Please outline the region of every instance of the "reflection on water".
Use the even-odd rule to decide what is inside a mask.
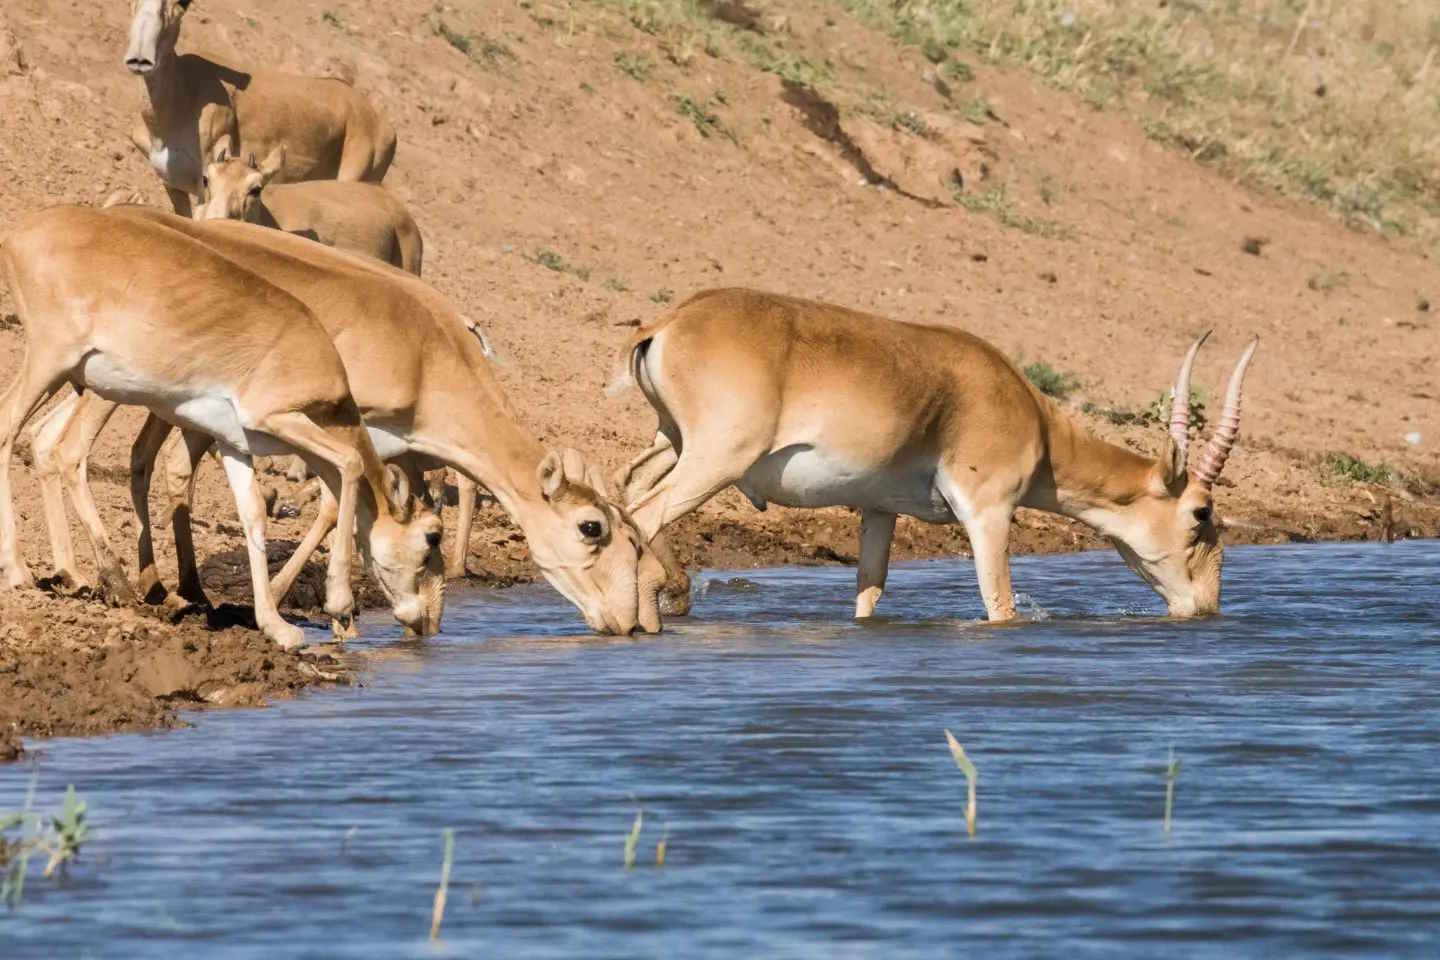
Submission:
[[[582,635],[571,607],[541,587],[469,594],[451,606],[445,637],[401,648],[378,617],[366,642],[389,651],[364,688],[316,694],[266,710],[199,715],[190,731],[44,743],[40,796],[53,800],[72,781],[88,799],[99,836],[64,888],[37,879],[18,913],[0,917],[0,956],[603,956],[986,955],[1288,955],[1315,952],[1433,955],[1440,904],[1440,552],[1434,543],[1227,550],[1224,618],[1178,624],[1113,555],[1018,559],[1015,580],[1034,622],[999,629],[982,626],[972,567],[964,561],[898,567],[876,624],[851,623],[853,570],[745,571],[754,590],[728,583],[702,593],[693,616],[656,637],[605,640]],[[456,829],[455,863],[441,946],[425,943],[444,827]],[[951,728],[980,768],[978,837],[965,837],[963,780],[942,739]],[[1169,842],[1161,833],[1166,749],[1183,760]],[[622,869],[624,840],[638,804],[647,812],[636,870]],[[19,805],[29,772],[0,767],[0,809]],[[661,835],[669,837],[665,869],[650,867]]]

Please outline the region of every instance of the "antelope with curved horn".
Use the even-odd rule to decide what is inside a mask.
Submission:
[[[341,80],[232,68],[201,56],[175,52],[182,21],[193,0],[132,0],[132,19],[124,61],[126,68],[140,78],[144,106],[130,137],[163,181],[176,213],[191,216],[191,196],[201,196],[203,168],[223,135],[228,137],[233,149],[267,156],[284,141],[290,148],[278,182],[318,179],[381,181],[393,158],[397,142],[394,130],[364,97]]]
[[[397,464],[417,490],[421,471],[451,466],[491,492],[524,533],[541,573],[575,605],[596,632],[621,634],[662,629],[655,594],[665,573],[626,515],[606,497],[597,472],[574,450],[547,451],[521,428],[487,362],[482,339],[438,292],[406,273],[283,232],[232,221],[193,221],[141,207],[116,207],[98,215],[108,217],[118,243],[130,242],[145,276],[164,271],[177,295],[209,303],[216,280],[205,272],[172,269],[184,257],[154,258],[138,239],[159,230],[190,246],[204,265],[213,257],[308,312],[326,333],[344,365],[356,405],[379,456]],[[119,569],[97,513],[81,506],[88,498],[82,470],[72,468],[98,432],[92,401],[85,397],[54,428],[63,438],[52,446],[71,464],[57,474],[66,481],[102,568]],[[147,424],[132,452],[132,496],[140,521],[141,583],[160,595],[150,532],[148,496],[152,465],[168,430]],[[270,587],[281,598],[329,529],[349,530],[328,497],[315,523]],[[183,596],[202,598],[190,542],[187,509],[173,511]],[[192,467],[208,446],[204,438],[186,437]],[[57,519],[47,516],[55,539]]]
[[[1251,341],[1233,372],[1219,424],[1196,469],[1188,470],[1189,379],[1203,336],[1190,348],[1175,384],[1169,435],[1158,460],[1095,438],[1044,396],[991,345],[960,330],[901,323],[829,305],[740,289],[703,291],[633,338],[620,359],[659,417],[656,443],[634,460],[622,480],[632,517],[668,566],[667,613],[688,610],[688,580],[656,536],[661,529],[733,483],[761,510],[770,502],[797,507],[850,506],[862,511],[855,616],[871,617],[883,591],[896,515],[964,525],[972,545],[980,591],[990,621],[1015,617],[1007,549],[1009,528],[1016,507],[1025,506],[1076,518],[1110,538],[1125,560],[1163,599],[1173,617],[1213,614],[1219,609],[1222,550],[1211,491],[1238,433],[1241,384],[1259,340]]]
[[[37,409],[68,381],[85,401],[97,394],[109,401],[146,406],[152,413],[141,438],[169,433],[161,419],[184,426],[187,438],[217,442],[244,530],[251,569],[257,623],[266,635],[288,649],[303,642],[303,631],[280,618],[270,586],[265,553],[265,512],[251,464],[251,454],[298,453],[320,474],[335,501],[343,530],[355,529],[368,566],[390,600],[396,618],[415,631],[428,632],[439,616],[426,605],[424,580],[438,580],[440,521],[426,511],[414,516],[403,476],[393,485],[363,425],[342,360],[324,327],[303,304],[283,290],[161,224],[123,217],[126,206],[103,210],[57,207],[29,217],[4,241],[0,263],[25,325],[27,344],[21,370],[0,396],[0,585],[15,589],[33,584],[18,546],[9,477],[9,460],[15,436]],[[350,566],[354,539],[337,537],[328,571],[326,609],[339,624],[353,618]]]

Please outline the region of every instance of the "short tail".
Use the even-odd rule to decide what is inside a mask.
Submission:
[[[629,339],[617,354],[612,369],[612,377],[603,390],[608,398],[618,396],[638,386],[638,367],[662,323],[641,330]]]

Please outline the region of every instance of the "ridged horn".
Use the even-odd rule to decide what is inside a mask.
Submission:
[[[1188,451],[1188,435],[1190,411],[1189,397],[1192,370],[1199,350],[1212,331],[1208,330],[1197,338],[1190,348],[1183,361],[1173,388],[1172,403],[1170,419],[1170,434],[1178,446],[1181,463],[1186,462]]]
[[[1227,388],[1223,411],[1200,462],[1194,472],[1195,477],[1207,488],[1213,486],[1221,473],[1238,434],[1241,393],[1244,377],[1260,340],[1257,334],[1251,341],[1242,355],[1233,372]]]

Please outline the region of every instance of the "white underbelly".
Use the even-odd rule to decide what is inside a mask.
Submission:
[[[197,158],[190,155],[189,151],[175,148],[162,142],[152,140],[149,156],[150,164],[162,181],[169,186],[196,194],[200,193],[201,183],[200,163]]]
[[[935,488],[933,469],[857,465],[817,447],[797,444],[770,453],[755,463],[736,485],[753,501],[796,507],[848,506],[860,509],[873,509],[914,516],[934,522],[951,522],[954,518],[944,499]]]
[[[390,461],[401,457],[409,452],[409,443],[404,436],[388,427],[366,424],[367,432],[376,451],[382,461]]]
[[[145,373],[115,362],[109,355],[95,353],[86,358],[77,372],[77,378],[84,387],[113,402],[146,407],[162,419],[177,426],[210,435],[223,445],[241,453],[258,456],[273,456],[292,452],[292,448],[269,435],[243,426],[233,398],[223,391],[198,389],[192,385],[180,386],[160,382],[149,377]]]

